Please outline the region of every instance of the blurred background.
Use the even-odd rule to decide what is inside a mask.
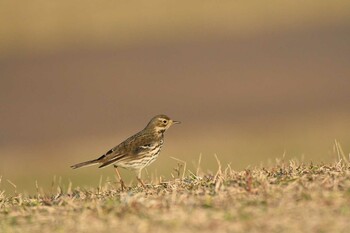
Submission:
[[[99,169],[92,167],[72,171],[69,165],[98,157],[144,127],[154,115],[162,113],[182,122],[167,132],[161,156],[142,175],[147,181],[159,177],[170,178],[178,162],[169,157],[175,157],[187,162],[187,169],[195,170],[200,154],[202,171],[217,171],[216,154],[224,166],[229,163],[236,170],[268,163],[276,158],[295,158],[308,162],[332,162],[336,155],[333,147],[335,138],[340,142],[347,156],[350,149],[350,0],[309,0],[193,1],[104,1],[66,1],[36,0],[28,2],[3,0],[0,4],[0,163],[1,189],[9,193],[16,191],[35,192],[35,182],[47,192],[55,176],[66,187],[71,180],[74,186],[98,186],[100,178],[114,180],[113,168]],[[134,173],[123,170],[122,175],[135,182]]]

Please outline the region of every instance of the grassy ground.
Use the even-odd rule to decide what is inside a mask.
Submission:
[[[122,193],[117,182],[106,182],[95,188],[84,189],[80,188],[63,190],[57,184],[53,184],[54,191],[49,194],[44,194],[40,191],[34,196],[18,193],[13,196],[7,196],[4,192],[0,193],[0,232],[108,232],[112,231],[125,232],[211,232],[215,231],[224,232],[347,232],[350,226],[350,164],[344,158],[332,164],[305,164],[295,161],[277,161],[274,165],[239,171],[232,170],[230,166],[221,167],[220,162],[218,171],[214,174],[202,174],[200,169],[192,172],[182,173],[183,169],[172,180],[164,181],[155,181],[149,185],[147,190],[134,186]]]

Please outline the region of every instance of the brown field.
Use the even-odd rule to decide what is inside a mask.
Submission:
[[[185,1],[168,2],[159,0],[143,1],[66,1],[34,0],[29,2],[6,0],[0,2],[0,232],[220,232],[348,232],[350,213],[350,167],[349,162],[350,140],[350,65],[350,0],[317,0]],[[143,171],[143,179],[150,185],[146,191],[137,186],[133,172],[122,170],[122,175],[130,189],[124,193],[120,191],[112,168],[98,169],[94,167],[76,170],[70,169],[70,165],[97,157],[144,127],[151,117],[162,112],[183,123],[167,131],[163,150],[157,161]]]
[[[72,188],[71,183],[64,189],[62,183],[54,182],[49,193],[42,193],[39,187],[36,195],[30,195],[19,193],[9,197],[4,192],[0,193],[0,230],[5,233],[16,232],[129,232],[296,232],[348,232],[350,213],[350,166],[347,158],[344,157],[336,162],[327,164],[307,164],[296,161],[287,161],[279,160],[273,165],[248,169],[241,171],[232,170],[230,166],[222,165],[218,162],[218,169],[212,173],[203,173],[197,163],[197,169],[183,173],[183,168],[171,180],[153,180],[146,190],[140,187],[132,186],[127,191],[121,192],[118,185],[113,180],[103,181],[95,188]]]
[[[335,139],[341,143],[346,153],[350,150],[349,60],[350,22],[349,1],[283,1],[227,1],[215,4],[201,1],[179,1],[172,3],[154,0],[154,7],[148,7],[149,1],[129,2],[91,1],[88,5],[77,1],[36,1],[26,4],[21,1],[4,1],[0,3],[0,172],[2,179],[0,189],[11,195],[15,190],[9,182],[15,183],[17,192],[35,193],[35,181],[45,190],[49,190],[54,176],[65,184],[72,180],[73,186],[96,186],[101,178],[114,177],[112,169],[99,170],[95,168],[72,171],[69,165],[85,160],[95,158],[142,128],[154,114],[165,113],[184,123],[167,132],[165,146],[160,157],[143,175],[146,179],[162,176],[169,179],[176,163],[170,156],[186,161],[191,170],[201,153],[205,172],[216,171],[215,153],[224,165],[230,163],[234,171],[265,164],[283,155],[286,159],[297,158],[305,162],[326,163],[333,161],[335,154],[333,147]],[[129,183],[133,180],[133,173],[122,171]]]

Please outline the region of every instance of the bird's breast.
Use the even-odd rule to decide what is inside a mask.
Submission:
[[[157,143],[156,143],[150,152],[150,156],[152,157],[154,156],[158,156],[161,150],[163,144],[163,140],[162,139]]]

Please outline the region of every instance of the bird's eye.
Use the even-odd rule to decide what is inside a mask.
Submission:
[[[166,124],[167,122],[167,120],[163,120],[163,123]]]

